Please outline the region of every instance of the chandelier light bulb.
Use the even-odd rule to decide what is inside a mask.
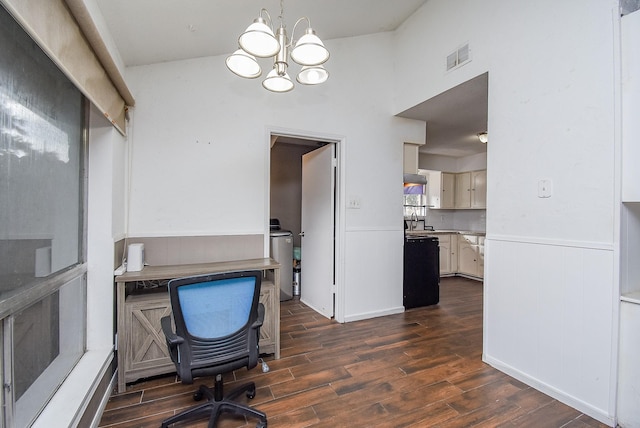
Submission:
[[[328,71],[321,65],[316,66],[304,66],[301,70],[296,79],[299,83],[307,85],[314,85],[324,83],[328,79],[329,75]]]

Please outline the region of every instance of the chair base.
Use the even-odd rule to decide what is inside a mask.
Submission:
[[[178,422],[194,420],[209,417],[209,421],[208,428],[214,428],[221,413],[229,413],[259,419],[256,428],[267,428],[267,422],[266,414],[255,409],[233,400],[245,392],[248,398],[254,398],[256,388],[254,382],[245,384],[235,389],[225,396],[216,400],[216,394],[221,395],[222,387],[222,380],[216,377],[216,384],[214,390],[202,384],[194,394],[194,399],[199,400],[206,397],[207,402],[192,407],[178,414],[168,418],[163,421],[161,427],[166,428],[173,424]]]

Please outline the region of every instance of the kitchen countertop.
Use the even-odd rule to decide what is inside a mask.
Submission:
[[[472,235],[485,236],[487,232],[481,231],[473,231],[451,230],[405,230],[405,236],[425,236],[443,234],[453,234]]]

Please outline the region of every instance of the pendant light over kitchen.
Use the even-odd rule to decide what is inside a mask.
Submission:
[[[325,82],[328,78],[329,74],[323,65],[329,59],[329,52],[311,27],[309,18],[305,17],[299,18],[294,25],[292,33],[292,40],[289,42],[284,22],[283,0],[280,0],[280,25],[274,34],[271,18],[267,10],[262,8],[258,17],[254,21],[238,39],[239,48],[226,59],[226,65],[233,73],[241,77],[253,79],[261,76],[262,71],[257,58],[268,58],[273,57],[274,63],[272,70],[268,73],[262,84],[264,88],[274,92],[288,92],[294,88],[294,84],[287,72],[289,65],[288,61],[289,57],[302,67],[296,78],[299,83],[307,85],[315,85]],[[293,39],[297,25],[302,21],[306,21],[308,25],[304,33],[296,43]]]

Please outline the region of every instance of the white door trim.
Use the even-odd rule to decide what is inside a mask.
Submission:
[[[335,220],[336,230],[336,250],[334,263],[336,272],[335,297],[335,320],[341,323],[345,322],[345,251],[345,238],[346,234],[345,227],[346,206],[345,197],[345,179],[346,139],[345,135],[340,135],[303,130],[270,126],[266,126],[264,140],[265,153],[264,198],[264,251],[265,257],[269,257],[269,229],[270,193],[271,135],[275,134],[283,136],[336,143],[336,157],[337,161],[336,172],[336,216]]]

